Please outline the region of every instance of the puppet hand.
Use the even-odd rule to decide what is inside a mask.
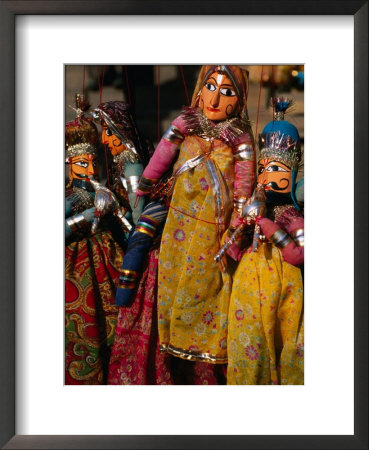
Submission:
[[[290,239],[288,234],[284,230],[283,232],[287,239],[284,244],[281,241],[281,245],[275,244],[280,250],[284,261],[288,262],[289,264],[297,266],[303,264],[304,260],[304,247],[298,247],[294,241]],[[277,230],[281,231],[278,225],[274,222],[269,219],[260,217],[255,220],[262,230],[263,234],[268,238],[274,235]],[[290,240],[290,242],[287,241]]]
[[[232,258],[233,260],[238,261],[240,260],[243,253],[240,247],[238,242],[236,241],[228,248],[226,252],[228,256]]]
[[[232,215],[229,228],[229,232],[231,235],[233,231],[239,226],[244,223],[244,220],[237,211],[234,210],[232,214]]]
[[[268,238],[274,234],[276,230],[280,228],[279,227],[276,223],[271,220],[267,218],[262,217],[258,217],[256,218],[256,222],[260,227],[261,229],[263,234]]]
[[[138,189],[136,191],[136,200],[135,204],[139,204],[138,203],[137,197],[142,197],[148,194]]]
[[[282,249],[281,250],[283,260],[292,265],[297,266],[302,265],[304,262],[304,247],[298,247],[293,240],[292,242]]]

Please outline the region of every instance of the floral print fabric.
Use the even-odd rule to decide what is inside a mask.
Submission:
[[[158,288],[158,315],[160,343],[162,348],[175,355],[187,359],[220,363],[226,362],[228,308],[231,290],[231,276],[214,262],[214,257],[219,249],[221,236],[228,225],[233,202],[234,165],[232,149],[218,139],[212,142],[194,135],[186,137],[181,147],[174,171],[186,161],[198,155],[211,152],[206,160],[194,168],[179,175],[176,181],[168,216],[163,233],[159,261]]]
[[[246,384],[250,385],[263,384],[304,384],[303,288],[301,270],[283,261],[280,250],[270,244],[264,243],[259,246],[257,252],[245,253],[235,273],[229,312],[227,384]]]

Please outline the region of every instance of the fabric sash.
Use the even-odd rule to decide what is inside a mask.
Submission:
[[[174,175],[174,178],[185,172],[194,168],[199,164],[206,159],[206,157],[212,152],[208,152],[203,154],[202,154],[188,160],[179,167],[176,171]]]

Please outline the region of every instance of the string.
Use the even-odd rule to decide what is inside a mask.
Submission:
[[[170,208],[182,214],[195,220],[196,220],[209,224],[216,225],[220,225],[223,223],[209,221],[202,219],[187,213],[182,210],[175,207],[167,200],[165,200],[166,205]]]
[[[97,66],[97,74],[99,91],[100,105],[102,102],[102,94],[104,82],[105,66],[103,66],[102,75],[100,79],[100,68],[101,67]],[[108,166],[107,145],[104,145],[105,163],[106,174],[107,180],[108,189],[111,190],[109,173]]]
[[[272,64],[271,81],[271,97],[273,100],[272,99],[273,116],[273,120],[274,122],[275,105],[274,106],[275,88],[274,70],[274,66]]]
[[[104,147],[105,158],[106,170],[107,181],[108,189],[111,190],[110,181],[108,166],[107,148],[107,144],[105,144]]]
[[[185,93],[187,101],[188,106],[190,106],[190,102],[188,92],[186,83],[183,70],[183,66],[181,65],[179,66],[182,78],[182,79],[184,86]]]
[[[157,66],[157,87],[158,85],[157,92],[157,142],[161,141],[160,140],[161,135],[160,120],[160,66]]]
[[[84,64],[83,69],[83,75],[82,86],[82,90],[83,100],[85,97],[85,79],[86,67]]]
[[[101,85],[100,80],[100,69],[98,65],[97,68],[97,79],[98,83],[99,95],[100,96]],[[101,97],[100,99],[100,104],[101,102]]]
[[[127,66],[124,66],[125,75],[126,83],[128,98],[129,105],[132,106],[131,94],[130,89],[129,79],[128,75],[128,71]]]
[[[100,105],[102,102],[102,94],[104,82],[105,66],[103,66],[102,75],[101,79],[100,76],[100,68],[101,67],[97,66],[97,73],[98,81],[99,91]]]
[[[262,86],[263,76],[263,66],[262,64],[261,69],[260,79],[259,88],[258,101],[257,114],[255,131],[254,148],[254,152],[255,150],[256,143],[258,128],[259,117],[260,109],[260,103]]]

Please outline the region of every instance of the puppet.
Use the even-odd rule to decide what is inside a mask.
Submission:
[[[85,115],[81,97],[77,98],[77,118],[65,126],[65,139],[67,162],[69,166],[69,179],[66,190],[66,237],[65,260],[65,344],[66,348],[65,371],[65,384],[106,384],[111,345],[113,341],[117,314],[117,309],[114,304],[115,288],[119,275],[119,269],[122,263],[123,249],[118,243],[119,238],[114,238],[109,228],[110,220],[119,220],[112,213],[115,209],[115,197],[111,194],[100,212],[99,228],[95,235],[90,232],[96,217],[96,212],[100,205],[95,200],[101,200],[99,184],[95,185],[96,193],[92,182],[97,178],[97,160],[98,132],[92,120]],[[121,240],[124,244],[124,235]]]
[[[303,330],[303,286],[301,268],[304,257],[304,219],[296,202],[295,193],[296,175],[301,158],[300,141],[297,129],[290,123],[284,120],[284,114],[290,105],[290,101],[283,98],[275,98],[273,102],[275,112],[273,121],[266,125],[259,139],[260,156],[258,163],[258,189],[264,186],[266,201],[266,217],[257,214],[254,218],[261,231],[259,245],[249,248],[245,253],[233,252],[241,259],[235,274],[229,311],[227,384],[304,384],[303,355],[304,351]]]
[[[212,261],[221,244],[221,237],[230,224],[232,212],[238,215],[252,192],[254,180],[254,146],[247,111],[247,98],[248,82],[246,72],[236,66],[202,66],[190,107],[183,110],[164,135],[142,176],[138,190],[138,195],[148,194],[156,191],[161,178],[173,167],[172,174],[164,190],[171,193],[168,215],[162,235],[159,260],[158,287],[158,323],[161,351],[186,360],[221,364],[226,362],[226,341],[229,299],[231,291],[231,276],[227,267],[221,268]]]
[[[122,101],[111,101],[100,104],[94,111],[94,118],[100,120],[102,126],[101,143],[106,145],[112,157],[112,164],[110,168],[111,188],[117,196],[122,204],[128,205],[132,213],[132,222],[136,224],[144,205],[144,199],[136,199],[136,192],[139,180],[142,174],[144,167],[148,162],[151,145],[148,141],[141,136],[138,130],[130,108],[129,104]]]

